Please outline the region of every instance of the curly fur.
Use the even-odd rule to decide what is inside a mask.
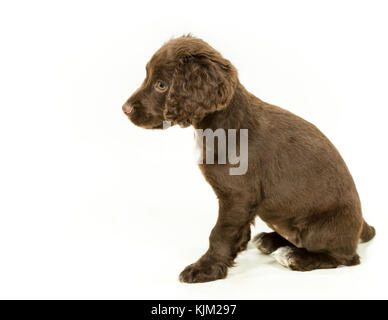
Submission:
[[[184,127],[197,123],[201,120],[208,114],[221,110],[227,106],[233,96],[237,80],[237,72],[230,62],[222,57],[218,52],[209,48],[204,49],[204,43],[198,39],[190,39],[186,46],[179,41],[179,50],[176,50],[176,56],[177,64],[173,74],[171,87],[167,96],[164,113],[165,119]],[[198,41],[198,47],[196,47],[197,43],[192,41]],[[168,44],[173,46],[174,42]]]
[[[294,270],[304,271],[320,268],[333,268],[339,265],[352,265],[360,263],[356,250],[359,240],[368,241],[374,237],[375,231],[362,217],[361,205],[355,184],[344,161],[334,146],[315,126],[285,110],[262,101],[248,92],[238,80],[237,72],[233,65],[205,42],[189,36],[185,36],[169,41],[156,52],[147,65],[147,76],[141,87],[130,98],[122,108],[134,124],[146,128],[163,128],[162,121],[167,120],[185,127],[190,125],[198,129],[249,129],[249,165],[246,175],[229,176],[230,164],[200,164],[200,169],[219,199],[219,217],[209,239],[209,249],[197,262],[188,266],[181,274],[180,279],[186,282],[204,282],[226,277],[228,267],[232,266],[237,253],[245,249],[250,237],[250,225],[257,215],[275,232],[260,235],[255,238],[256,245],[265,254],[273,253],[278,261]],[[154,89],[159,80],[166,84],[162,89]]]

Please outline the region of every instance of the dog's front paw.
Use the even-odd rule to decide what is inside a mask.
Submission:
[[[207,282],[225,278],[227,274],[227,266],[224,264],[210,261],[204,262],[199,261],[186,267],[180,274],[179,279],[182,282],[190,283],[194,283]]]

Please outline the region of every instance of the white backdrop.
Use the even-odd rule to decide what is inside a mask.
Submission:
[[[387,73],[387,6],[385,1],[195,1],[1,1],[0,6],[0,108],[0,298],[79,298],[160,299],[213,298],[217,299],[314,298],[387,298],[387,205]],[[242,84],[261,99],[289,110],[313,123],[327,135],[341,152],[356,182],[362,201],[365,219],[378,230],[375,240],[358,248],[363,262],[360,266],[300,273],[284,269],[270,257],[260,254],[252,245],[239,256],[227,279],[205,284],[183,284],[178,281],[179,272],[207,250],[209,232],[217,219],[217,200],[195,164],[193,153],[193,129],[175,127],[165,131],[148,131],[134,126],[122,113],[121,106],[144,79],[146,62],[166,40],[189,32],[207,41],[237,67]],[[267,229],[258,219],[253,234]]]

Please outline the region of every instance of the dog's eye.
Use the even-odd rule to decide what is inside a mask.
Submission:
[[[157,91],[160,92],[165,92],[167,89],[167,84],[164,82],[160,80],[158,80],[157,82],[156,80],[155,86],[154,86]]]

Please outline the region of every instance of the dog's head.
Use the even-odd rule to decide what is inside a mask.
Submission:
[[[156,52],[146,66],[146,78],[141,86],[128,100],[123,106],[123,110],[133,123],[144,128],[154,129],[163,128],[163,121],[170,121],[172,125],[177,124],[183,127],[199,122],[208,114],[221,110],[227,106],[233,96],[237,81],[237,72],[233,65],[205,42],[199,39],[188,36],[184,36],[169,41]]]

